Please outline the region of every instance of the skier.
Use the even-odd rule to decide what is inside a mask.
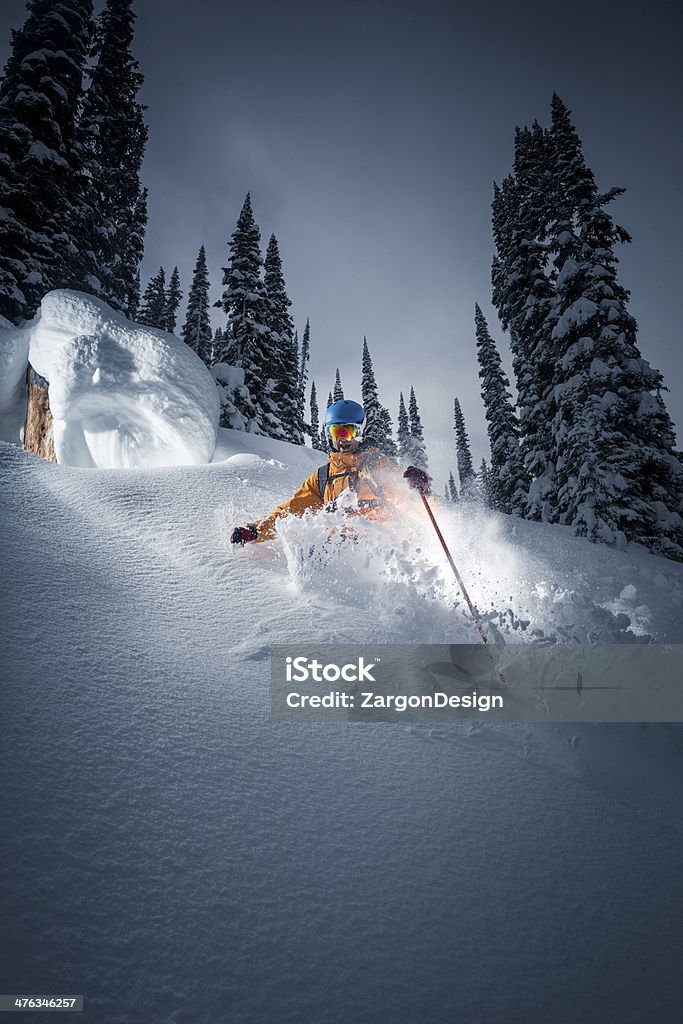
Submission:
[[[266,518],[243,527],[236,527],[231,534],[231,543],[243,545],[248,542],[269,540],[274,537],[278,519],[291,514],[301,516],[306,510],[335,509],[337,501],[346,489],[355,494],[355,506],[346,508],[349,512],[384,521],[387,513],[387,503],[400,504],[405,496],[399,467],[376,448],[362,449],[361,445],[365,414],[362,406],[356,402],[342,399],[329,406],[325,415],[324,425],[332,450],[327,464],[310,474],[291,498],[279,506]],[[429,477],[424,471],[411,466],[402,474],[409,486],[425,494],[429,494]]]

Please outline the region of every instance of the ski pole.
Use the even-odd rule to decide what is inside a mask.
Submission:
[[[436,533],[445,553],[466,602],[471,615],[475,623],[483,644],[488,645],[488,638],[484,630],[479,617],[474,607],[470,598],[466,587],[459,572],[425,495],[423,491],[419,489],[419,493],[425,508]],[[503,684],[507,685],[505,678],[500,671],[496,670],[498,677]]]

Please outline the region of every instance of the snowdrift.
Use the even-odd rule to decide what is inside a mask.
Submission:
[[[61,289],[45,295],[36,318],[21,328],[1,325],[0,375],[5,382],[0,389],[0,411],[5,440],[19,441],[21,394],[27,360],[49,383],[57,462],[80,467],[128,468],[208,463],[215,447],[220,402],[214,381],[201,360],[183,341],[168,333],[134,323],[92,296]]]

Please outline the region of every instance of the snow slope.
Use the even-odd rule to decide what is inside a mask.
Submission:
[[[683,817],[679,788],[683,754],[679,727],[277,726],[269,722],[269,644],[297,639],[474,640],[474,634],[415,507],[387,531],[370,530],[363,546],[336,546],[318,571],[297,556],[328,533],[328,519],[289,522],[279,542],[229,551],[227,528],[269,511],[320,462],[317,453],[242,433],[221,430],[212,465],[95,472],[45,463],[9,445],[0,446],[3,570],[1,874],[3,991],[83,992],[89,1019],[98,1022],[427,1022],[672,1022],[680,1020],[682,941],[677,901]],[[568,531],[492,517],[476,521],[456,511],[440,516],[474,598],[506,642],[680,640],[681,566],[639,551],[614,552],[579,541]]]

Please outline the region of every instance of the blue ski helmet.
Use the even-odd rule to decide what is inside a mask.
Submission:
[[[363,427],[366,419],[363,407],[358,403],[353,401],[342,399],[331,404],[327,409],[325,414],[324,423],[327,432],[330,425],[335,424],[353,424],[357,425],[359,429],[358,433],[359,439],[362,434]]]

